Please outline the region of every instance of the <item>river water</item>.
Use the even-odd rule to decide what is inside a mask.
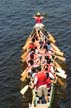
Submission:
[[[57,41],[57,44],[60,49],[65,53],[65,57],[67,58],[67,64],[68,68],[67,73],[68,74],[67,83],[66,94],[67,96],[63,101],[61,105],[61,108],[70,108],[71,106],[71,82],[70,84],[71,76],[71,36],[71,1],[69,0],[0,0],[0,108],[27,108],[27,100],[24,96],[23,99],[19,92],[21,84],[20,83],[20,75],[22,71],[21,66],[22,68],[20,58],[22,51],[22,47],[25,43],[25,41],[31,32],[33,27],[35,23],[33,18],[31,17],[38,11],[39,11],[44,14],[45,14],[45,18],[43,22],[45,25],[48,31],[53,34]],[[55,107],[58,108],[58,107],[59,106]],[[57,101],[59,101],[58,99]]]

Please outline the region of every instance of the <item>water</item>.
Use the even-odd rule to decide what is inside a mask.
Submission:
[[[21,56],[22,45],[24,45],[26,39],[32,30],[32,26],[33,27],[35,23],[32,17],[37,11],[39,11],[45,14],[46,18],[45,17],[44,23],[48,31],[52,33],[55,37],[57,41],[57,44],[61,50],[65,53],[65,57],[67,58],[68,72],[68,80],[67,78],[68,85],[66,90],[67,96],[68,97],[64,100],[63,101],[62,105],[61,103],[62,108],[70,108],[71,106],[70,99],[71,101],[71,82],[70,84],[71,76],[71,62],[70,64],[71,58],[71,40],[70,36],[71,32],[71,1],[69,0],[37,0],[39,1],[33,0],[0,0],[0,108],[27,108],[27,100],[23,99],[22,98],[20,95],[19,90],[20,92],[20,75],[22,71],[21,68],[20,56]],[[56,107],[58,108],[58,106]]]

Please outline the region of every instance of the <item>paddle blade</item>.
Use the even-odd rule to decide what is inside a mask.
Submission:
[[[67,75],[63,73],[64,74],[56,72],[56,75],[64,79],[68,78],[67,77]]]
[[[22,88],[20,92],[23,96],[28,89],[29,87],[27,84],[23,89]]]
[[[25,75],[20,78],[20,79],[22,82],[25,81],[26,77],[27,79],[27,74],[25,74]]]
[[[58,83],[63,87],[65,88],[66,84],[67,83],[63,82],[60,78],[57,78]]]
[[[64,56],[64,53],[60,51],[56,50],[55,49],[55,54],[59,56]]]
[[[64,62],[67,60],[63,57],[57,56],[55,57]]]
[[[57,71],[63,74],[65,74],[65,71],[62,69],[57,67]]]

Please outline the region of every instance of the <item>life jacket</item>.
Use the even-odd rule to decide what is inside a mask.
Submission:
[[[36,17],[35,19],[36,23],[42,23],[42,17]]]
[[[37,85],[36,83],[36,88],[38,88],[38,87],[43,85],[47,85],[47,78],[45,73],[43,72],[39,72],[41,73],[37,73],[36,76],[38,80]]]

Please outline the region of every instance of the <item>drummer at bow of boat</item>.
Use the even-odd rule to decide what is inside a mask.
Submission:
[[[36,15],[33,16],[34,20],[35,18],[36,23],[34,27],[36,30],[36,28],[39,29],[40,27],[40,29],[44,28],[44,23],[43,25],[42,21],[44,17],[44,16],[41,15],[40,12],[37,12]]]

